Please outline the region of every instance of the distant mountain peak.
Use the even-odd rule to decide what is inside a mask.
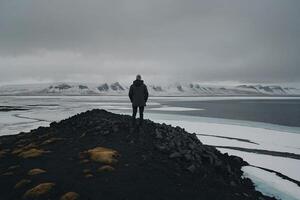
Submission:
[[[111,89],[115,91],[119,90],[123,90],[121,91],[125,90],[120,84],[119,82],[114,82],[116,83],[112,83],[110,86]]]
[[[216,86],[212,85],[205,85],[198,83],[186,83],[182,84],[177,82],[163,85],[147,83],[149,92],[151,96],[222,96],[285,96],[290,95],[294,96],[296,95],[300,96],[300,89],[292,87],[283,87],[279,85],[248,84],[244,84],[235,86],[228,86],[220,85]],[[98,84],[94,83],[62,83],[18,85],[0,86],[0,95],[127,95],[130,84],[122,84],[117,81],[109,83],[102,83]]]

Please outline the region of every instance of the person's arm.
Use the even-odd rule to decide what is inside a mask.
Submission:
[[[148,91],[147,86],[145,85],[144,98],[145,102],[147,102],[149,94]]]
[[[131,102],[132,102],[133,96],[133,90],[131,85],[129,91],[128,97],[129,96]]]

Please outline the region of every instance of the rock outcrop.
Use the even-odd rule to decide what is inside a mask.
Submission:
[[[242,177],[241,167],[248,164],[240,158],[220,153],[217,149],[202,144],[195,134],[187,133],[184,129],[164,124],[155,123],[146,119],[142,127],[132,126],[130,116],[110,113],[104,110],[92,110],[71,117],[58,123],[54,122],[48,127],[41,127],[26,133],[16,135],[0,137],[0,195],[0,199],[116,199],[211,199],[234,200],[247,199],[252,200],[261,199],[274,199],[264,196],[255,190],[251,181]]]

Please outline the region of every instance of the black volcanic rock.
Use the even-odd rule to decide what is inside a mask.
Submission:
[[[83,85],[79,85],[78,88],[81,89],[88,89],[88,86]]]
[[[254,190],[254,186],[250,180],[241,178],[242,173],[241,167],[248,164],[240,158],[221,153],[214,148],[201,143],[195,134],[187,133],[184,129],[164,124],[155,123],[149,120],[145,120],[143,127],[132,126],[130,116],[114,114],[103,110],[92,110],[74,116],[58,123],[54,122],[48,127],[41,127],[26,133],[16,135],[0,137],[0,199],[59,199],[71,196],[77,199],[152,199],[181,199],[186,200],[200,199],[211,200],[271,199]]]
[[[60,84],[54,87],[55,88],[61,90],[69,89],[73,87],[67,84],[63,83],[64,84]]]
[[[243,88],[248,89],[252,89],[258,92],[259,92],[255,86],[251,85],[240,85],[236,87],[239,88]]]
[[[267,92],[272,92],[273,90],[268,86],[263,86],[259,85],[258,88],[263,90]]]
[[[120,90],[122,91],[125,90],[120,84],[119,82],[116,82],[110,85],[111,89],[115,91]]]
[[[108,91],[109,87],[107,83],[106,83],[104,84],[103,84],[97,87],[98,90],[102,92],[104,91]]]
[[[163,90],[161,86],[157,86],[153,85],[151,86],[154,91],[158,92],[162,92]]]
[[[184,91],[181,85],[178,85],[177,88],[178,91],[183,92]]]

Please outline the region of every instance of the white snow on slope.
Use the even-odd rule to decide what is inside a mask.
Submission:
[[[149,92],[152,96],[223,96],[229,96],[240,95],[244,96],[267,95],[277,95],[281,96],[292,95],[300,95],[300,89],[297,88],[285,87],[277,85],[248,85],[226,86],[222,86],[210,85],[192,82],[193,83],[171,83],[167,85],[147,84]],[[127,95],[131,82],[130,84],[126,83],[112,82],[114,83],[53,83],[12,85],[6,85],[0,86],[0,95]]]

